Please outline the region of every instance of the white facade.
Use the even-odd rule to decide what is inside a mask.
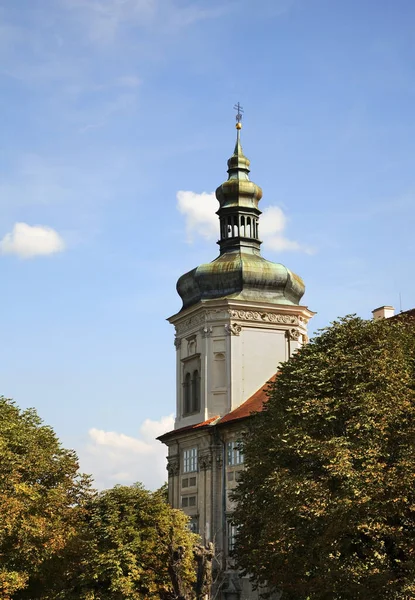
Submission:
[[[169,501],[173,507],[182,509],[190,518],[191,527],[201,535],[204,544],[213,543],[215,548],[214,573],[214,597],[218,600],[259,600],[258,591],[253,591],[248,579],[241,577],[235,569],[231,555],[235,530],[231,520],[233,509],[231,494],[237,483],[239,473],[244,468],[243,457],[237,447],[246,423],[246,418],[232,419],[232,412],[262,388],[277,372],[279,364],[284,361],[307,340],[307,324],[313,313],[303,306],[248,302],[223,298],[202,302],[173,316],[169,320],[176,328],[175,342],[177,359],[177,401],[175,429],[160,438],[168,447]],[[185,399],[186,375],[192,377],[194,372],[198,373],[197,379],[200,383],[197,410],[186,413],[185,404],[189,407],[189,398]],[[227,415],[230,420],[220,420]]]
[[[175,429],[193,425],[217,416],[223,416],[238,407],[276,373],[279,364],[287,360],[291,353],[307,340],[307,323],[313,313],[303,306],[280,305],[223,299],[204,301],[168,319],[176,328],[175,344],[176,348],[177,397]],[[188,398],[196,395],[195,402]],[[199,390],[195,389],[199,378]]]

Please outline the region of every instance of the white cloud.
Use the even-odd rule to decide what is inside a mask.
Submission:
[[[177,191],[177,208],[185,217],[187,242],[193,242],[195,237],[199,236],[207,240],[217,239],[219,235],[219,221],[217,216],[218,204],[214,193],[198,193],[190,191]],[[259,231],[264,247],[272,251],[300,251],[312,254],[312,249],[286,237],[284,234],[287,223],[287,217],[279,206],[270,206],[265,208],[260,218]]]
[[[208,240],[217,238],[219,231],[219,223],[217,215],[215,213],[218,209],[218,203],[214,193],[209,193],[203,192],[199,194],[191,191],[177,191],[177,206],[179,211],[185,215],[187,241],[192,242],[196,234]]]
[[[93,474],[95,485],[101,489],[111,487],[117,484],[129,485],[140,480],[148,489],[155,489],[161,486],[166,479],[166,447],[158,441],[156,437],[174,428],[174,420],[172,415],[163,417],[158,421],[147,419],[141,424],[138,437],[132,437],[121,433],[93,428],[88,431],[89,437],[87,446],[80,453],[81,470]]]
[[[263,239],[264,247],[272,251],[301,251],[309,254],[313,252],[311,248],[301,244],[299,242],[286,238],[284,233],[287,223],[287,217],[279,206],[270,206],[265,208],[260,218],[259,230],[260,236]]]
[[[11,232],[7,233],[0,242],[0,254],[10,254],[18,256],[21,258],[29,258],[54,254],[65,250],[65,244],[61,236],[52,228],[45,226],[38,225],[32,226],[21,222],[15,224]]]

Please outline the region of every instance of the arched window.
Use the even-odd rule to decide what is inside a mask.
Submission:
[[[192,412],[198,412],[200,409],[200,381],[199,372],[200,371],[196,370],[193,372],[192,385]]]
[[[251,237],[251,218],[249,217],[247,217],[246,222],[246,237]]]
[[[225,354],[220,352],[214,354],[213,368],[213,388],[224,388],[226,385],[226,371],[225,358]]]
[[[183,415],[190,414],[188,413],[192,412],[191,399],[192,392],[191,385],[191,377],[190,373],[186,373],[184,383],[183,411]]]
[[[236,216],[234,216],[233,221],[233,237],[237,237],[239,236],[238,225],[238,217]]]
[[[227,220],[227,236],[228,238],[232,237],[232,221],[231,217],[228,217]]]

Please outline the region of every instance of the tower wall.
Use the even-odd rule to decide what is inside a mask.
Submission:
[[[275,374],[280,363],[286,361],[293,351],[307,341],[307,323],[312,314],[306,307],[280,305],[223,299],[203,302],[170,318],[176,330],[177,392],[175,429],[193,425],[218,416],[223,416],[240,405],[262,385]],[[200,378],[198,393],[193,383],[196,372]],[[199,394],[196,404],[188,397],[194,392]]]

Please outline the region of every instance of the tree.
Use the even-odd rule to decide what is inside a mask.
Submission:
[[[96,600],[147,600],[151,599],[172,600],[186,600],[194,597],[193,587],[196,577],[193,549],[199,538],[188,529],[188,519],[182,511],[173,509],[168,505],[164,488],[155,492],[146,491],[140,483],[132,486],[118,486],[100,493],[90,501],[84,528],[80,535],[83,541],[78,547],[82,547],[82,556],[76,572],[71,574],[72,585],[65,584],[60,593],[55,592],[54,598]]]
[[[238,564],[258,584],[268,584],[270,590],[281,589],[285,598],[331,600],[362,599],[402,599],[415,597],[415,332],[414,321],[402,319],[367,321],[354,317],[348,317],[332,324],[281,367],[264,411],[254,416],[244,441],[246,470],[235,494],[237,505],[233,519],[239,527],[235,553]]]
[[[54,557],[60,554],[77,532],[84,508],[85,501],[90,493],[89,479],[79,474],[76,454],[72,451],[63,449],[52,429],[44,425],[33,409],[21,411],[13,401],[0,397],[0,599],[19,598],[26,590],[29,598],[36,597],[31,587],[36,588],[44,567]]]

